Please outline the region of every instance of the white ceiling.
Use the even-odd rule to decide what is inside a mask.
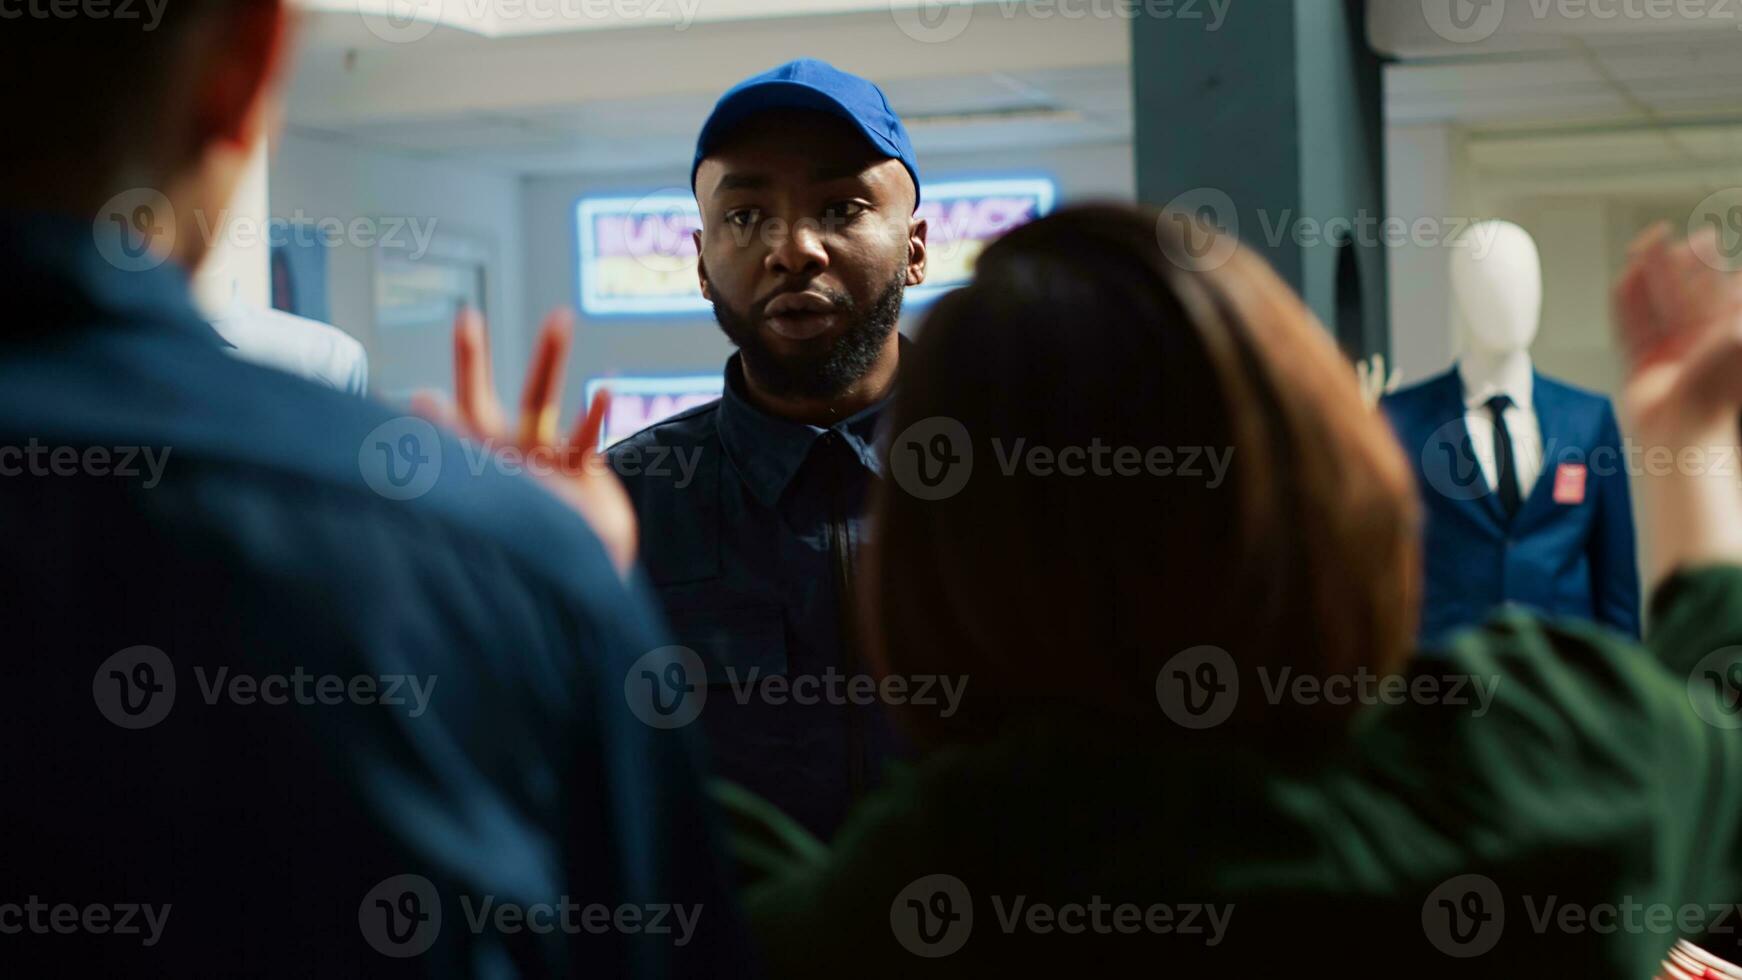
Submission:
[[[288,110],[291,132],[357,143],[486,170],[526,175],[635,172],[689,158],[695,134],[719,93],[741,78],[798,55],[820,57],[880,82],[923,154],[1129,140],[1132,128],[1128,22],[1115,18],[1071,23],[1028,19],[1018,7],[986,7],[960,33],[936,44],[915,40],[884,4],[880,12],[695,23],[682,30],[663,26],[492,38],[439,26],[409,43],[384,42],[355,11],[308,13]]]
[[[352,5],[376,0],[308,0],[347,8],[308,13],[289,110],[292,131],[512,174],[623,173],[670,168],[688,156],[695,132],[718,94],[740,78],[799,54],[820,57],[880,82],[925,155],[1130,139],[1129,23],[1119,18],[1037,19],[1020,4],[978,5],[965,29],[933,44],[917,38],[889,0],[803,0],[821,13],[782,17],[800,0],[626,0],[697,11],[694,23],[628,27],[596,20],[553,33],[525,33],[526,25],[497,25],[499,37],[434,25],[397,44]],[[1450,42],[1427,23],[1424,12],[1450,0],[1375,0],[1369,26],[1377,46],[1401,58],[1386,70],[1387,120],[1392,125],[1447,124],[1466,130],[1469,159],[1479,172],[1526,186],[1649,189],[1742,180],[1742,2],[1735,22],[1638,22],[1534,15],[1561,8],[1541,0],[1500,0],[1506,18],[1480,43]],[[512,2],[582,5],[592,0],[392,0],[397,3],[497,10]]]
[[[1392,125],[1447,124],[1464,129],[1466,158],[1479,177],[1517,189],[1557,193],[1683,193],[1695,187],[1742,183],[1742,32],[1735,31],[1657,32],[1550,39],[1533,52],[1426,59],[1394,65],[1387,70],[1387,119]]]

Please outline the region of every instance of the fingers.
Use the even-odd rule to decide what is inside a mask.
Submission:
[[[462,426],[479,439],[500,438],[504,425],[503,413],[497,398],[491,376],[488,342],[482,317],[471,308],[462,308],[456,316],[454,334],[456,410]]]
[[[595,394],[586,411],[578,422],[570,438],[569,447],[571,465],[580,465],[597,453],[602,432],[608,415],[611,402],[611,392],[602,386]]]
[[[556,443],[564,372],[572,340],[572,315],[566,310],[556,310],[547,315],[540,331],[522,394],[518,438],[524,447],[552,446]]]

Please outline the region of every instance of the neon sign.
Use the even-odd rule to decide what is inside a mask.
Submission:
[[[699,294],[693,233],[701,228],[701,217],[692,196],[673,193],[631,197],[582,198],[576,205],[580,310],[589,316],[703,313],[711,307]],[[1057,190],[1050,179],[1035,177],[946,182],[924,185],[918,215],[928,222],[928,283],[908,292],[909,300],[922,301],[967,281],[978,254],[996,237],[1052,211]]]

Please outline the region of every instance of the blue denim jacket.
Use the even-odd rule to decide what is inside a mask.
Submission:
[[[727,363],[725,392],[721,400],[680,413],[621,442],[608,452],[611,464],[624,480],[641,519],[641,558],[676,641],[693,652],[706,684],[693,687],[715,772],[758,793],[825,840],[838,827],[854,799],[877,783],[885,763],[904,751],[881,705],[848,690],[852,677],[868,678],[852,617],[854,565],[865,538],[867,491],[882,472],[878,430],[887,400],[826,428],[772,417],[746,399],[737,355]]]
[[[644,596],[625,590],[589,528],[533,483],[498,473],[420,420],[231,357],[189,303],[186,276],[172,263],[126,272],[101,258],[89,220],[0,214],[0,572],[6,681],[0,688],[7,831],[0,839],[0,903],[14,903],[0,957],[16,975],[715,975],[747,971],[691,737],[643,723],[624,692],[634,659],[664,642]]]

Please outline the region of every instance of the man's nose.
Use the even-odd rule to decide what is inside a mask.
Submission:
[[[766,262],[770,271],[781,276],[813,275],[828,267],[829,259],[821,224],[811,219],[801,219],[775,229]]]

